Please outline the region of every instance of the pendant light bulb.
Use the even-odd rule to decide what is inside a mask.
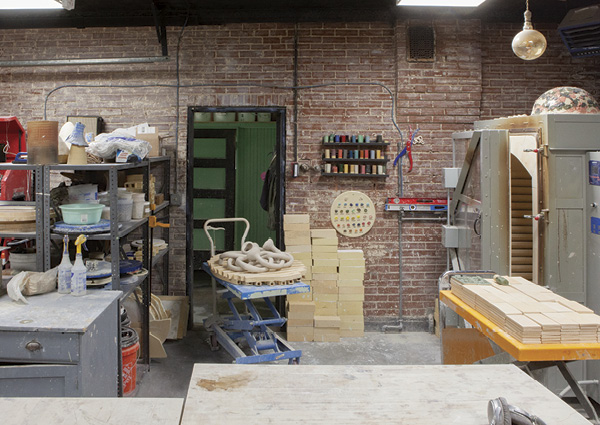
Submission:
[[[524,60],[533,60],[538,58],[545,52],[547,45],[544,35],[538,31],[534,30],[531,21],[531,13],[529,10],[529,3],[527,0],[526,9],[524,16],[525,20],[523,30],[515,36],[512,42],[512,48],[514,53],[520,58]]]

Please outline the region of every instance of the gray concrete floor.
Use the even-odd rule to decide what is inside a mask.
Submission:
[[[293,348],[302,350],[300,365],[291,367],[301,367],[308,364],[339,365],[347,364],[358,365],[419,364],[440,364],[440,343],[438,338],[431,334],[422,332],[386,333],[369,332],[360,338],[344,338],[338,343],[291,342]],[[208,343],[209,334],[202,326],[202,320],[210,315],[212,298],[210,286],[198,285],[194,292],[194,328],[188,332],[184,339],[176,341],[167,341],[164,345],[168,357],[164,359],[153,359],[148,372],[139,369],[136,389],[131,395],[137,397],[185,397],[194,363],[232,363],[232,358],[223,348],[212,352]],[[220,303],[218,307],[220,312],[228,311],[226,304]]]

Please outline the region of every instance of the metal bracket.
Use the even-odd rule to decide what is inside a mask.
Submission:
[[[156,4],[155,0],[151,0],[150,3],[153,16],[155,24],[158,41],[162,47],[162,56],[168,56],[168,49],[166,27],[164,21],[164,10],[158,8]]]

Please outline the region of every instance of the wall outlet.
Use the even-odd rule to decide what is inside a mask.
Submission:
[[[172,193],[170,197],[170,204],[173,206],[181,206],[183,202],[183,195],[180,193]]]

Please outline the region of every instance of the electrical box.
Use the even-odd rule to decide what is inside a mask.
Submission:
[[[444,247],[449,248],[464,248],[469,247],[470,243],[470,232],[468,228],[456,226],[448,225],[442,225],[442,243]]]
[[[443,168],[443,183],[445,188],[449,188],[451,189],[456,188],[460,174],[461,168]]]

